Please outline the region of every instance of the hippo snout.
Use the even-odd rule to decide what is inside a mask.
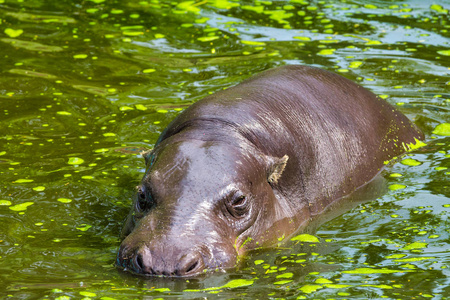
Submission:
[[[185,277],[199,275],[206,269],[204,254],[203,255],[199,249],[184,250],[176,249],[162,249],[159,251],[155,249],[151,249],[146,245],[142,245],[135,249],[129,249],[126,247],[120,247],[118,254],[116,264],[126,270],[140,275],[153,276],[172,276]]]

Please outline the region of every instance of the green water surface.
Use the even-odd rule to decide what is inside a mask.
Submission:
[[[450,0],[365,1],[349,0],[233,1],[221,0],[187,1],[132,1],[96,0],[80,1],[0,0],[0,299],[198,299],[203,298],[246,299],[449,299],[450,293]],[[138,278],[119,273],[114,264],[121,226],[130,205],[133,192],[144,171],[143,159],[138,155],[140,150],[151,148],[162,130],[181,111],[204,96],[235,84],[256,73],[282,64],[307,64],[333,71],[358,82],[395,105],[425,132],[427,145],[411,152],[389,165],[383,173],[388,189],[383,195],[337,216],[310,232],[276,248],[255,253],[243,259],[238,269],[193,279]]]

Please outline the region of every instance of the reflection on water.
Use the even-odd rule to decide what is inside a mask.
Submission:
[[[230,1],[113,1],[93,0],[77,3],[66,1],[59,2],[0,0],[0,52],[2,77],[0,83],[0,273],[1,297],[66,299],[87,297],[132,298],[140,297],[193,298],[215,296],[230,298],[421,298],[444,298],[450,293],[448,263],[450,195],[450,139],[445,132],[434,131],[437,126],[450,120],[449,2],[445,1],[348,1],[305,1],[301,0],[248,2]],[[237,270],[191,279],[140,278],[121,274],[113,266],[120,228],[144,168],[139,152],[152,147],[161,131],[184,108],[210,93],[230,86],[258,72],[278,65],[295,63],[314,65],[336,72],[358,82],[395,104],[421,127],[427,135],[427,146],[408,154],[417,164],[401,163],[402,157],[382,173],[389,190],[380,196],[366,195],[351,207],[337,207],[305,230],[319,238],[320,243],[287,241],[274,248],[257,251],[243,260]]]

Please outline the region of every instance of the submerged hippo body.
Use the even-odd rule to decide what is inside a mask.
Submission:
[[[223,269],[235,266],[239,256],[249,250],[274,244],[281,237],[287,237],[326,208],[329,204],[368,182],[383,168],[385,162],[405,151],[405,146],[423,138],[422,133],[403,115],[390,105],[362,87],[340,76],[320,69],[303,66],[284,66],[264,72],[233,87],[204,98],[181,113],[163,132],[153,150],[144,154],[146,161],[146,171],[122,233],[124,239],[118,252],[117,265],[134,273],[146,275],[191,276],[208,270]]]

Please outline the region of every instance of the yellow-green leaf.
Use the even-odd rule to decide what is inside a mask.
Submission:
[[[34,202],[26,202],[12,206],[11,206],[8,208],[14,211],[24,211],[28,208],[27,207],[34,204]]]
[[[301,234],[296,236],[292,238],[291,237],[291,241],[309,242],[310,243],[320,243],[319,239],[316,237],[312,235],[308,234]]]
[[[21,29],[17,29],[17,30],[10,28],[6,28],[4,31],[6,35],[7,35],[12,38],[14,38],[20,36],[23,32],[23,30]]]
[[[450,136],[450,123],[444,123],[437,125],[433,132],[434,134],[439,135],[446,136]]]

